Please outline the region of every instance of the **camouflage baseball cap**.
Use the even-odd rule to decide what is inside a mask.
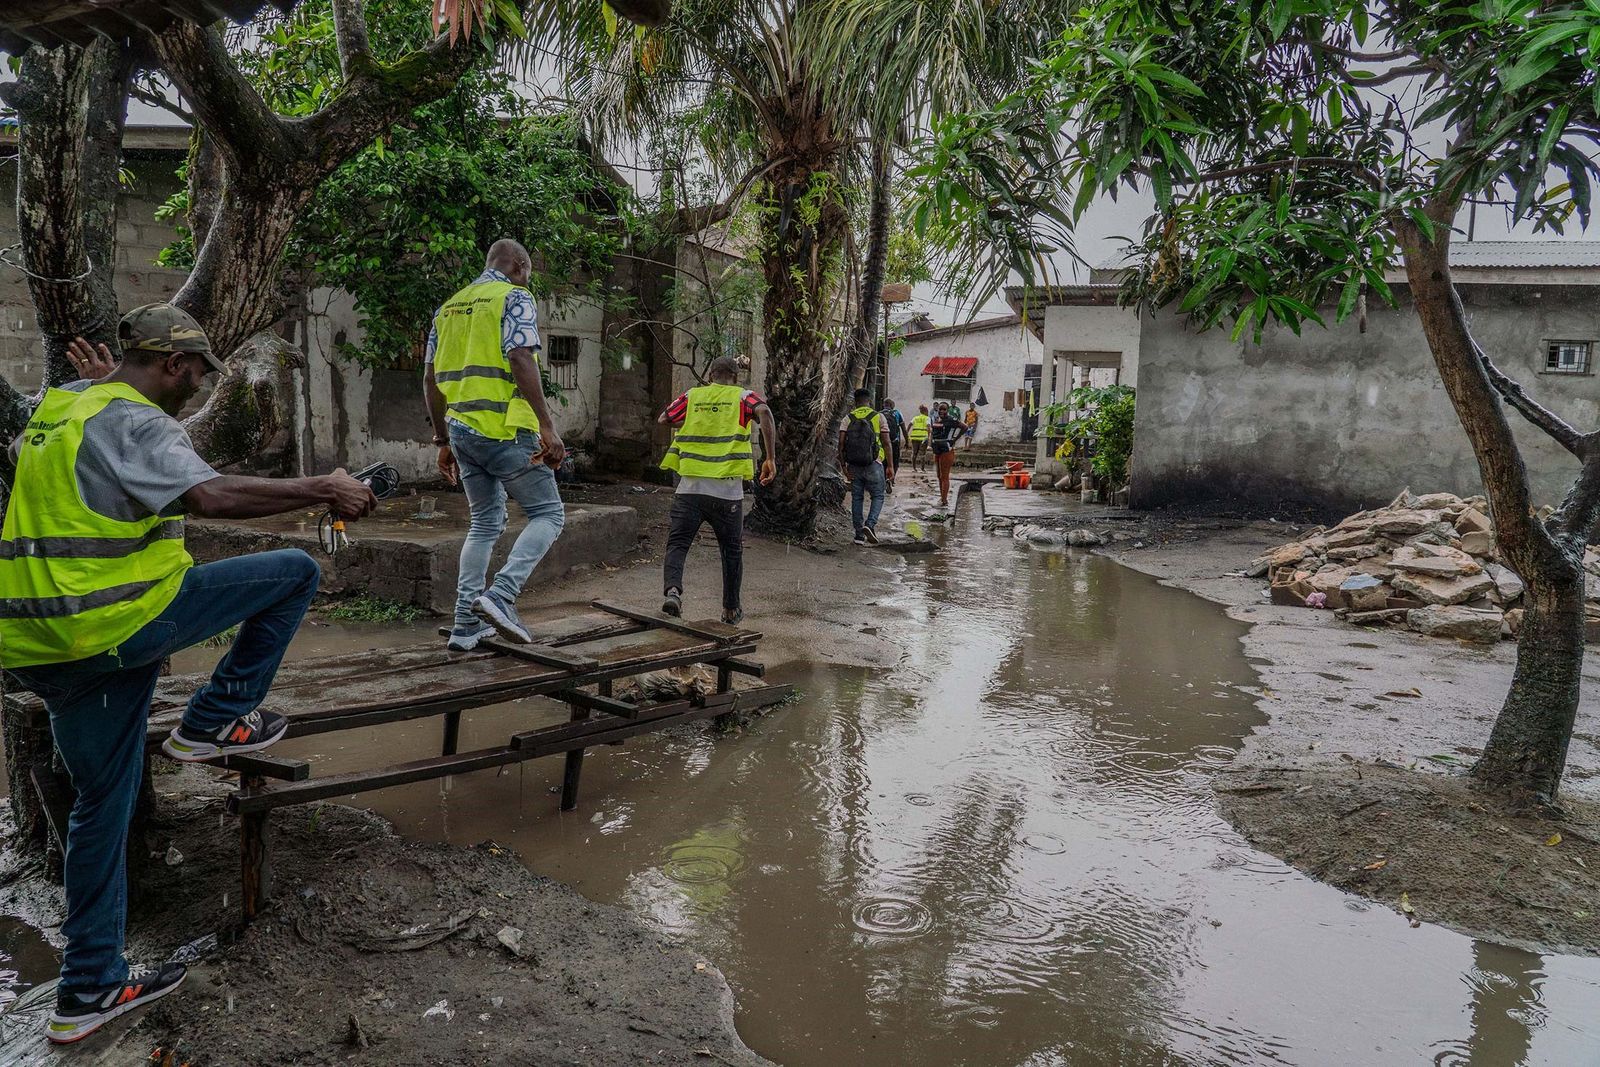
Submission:
[[[212,369],[220,372],[226,369],[224,364],[214,353],[204,332],[192,316],[171,304],[155,303],[133,309],[121,319],[118,331],[119,344],[124,349],[171,353],[201,354]]]

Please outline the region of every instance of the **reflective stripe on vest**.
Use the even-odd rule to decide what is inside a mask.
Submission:
[[[744,390],[740,385],[713,385],[694,387],[688,391],[685,419],[661,464],[661,468],[677,471],[681,477],[753,479],[754,473],[750,426],[740,424]]]
[[[131,522],[109,518],[90,509],[82,497],[75,473],[86,422],[116,399],[156,406],[125,383],[95,384],[82,392],[49,390],[25,430],[19,452],[15,483],[0,536],[0,665],[22,667],[84,659],[117,647],[169,606],[193,562],[183,544],[183,518],[152,516]]]
[[[538,431],[539,423],[530,404],[519,393],[508,361],[502,349],[502,323],[506,300],[515,287],[508,282],[486,281],[464,287],[442,306],[436,318],[437,342],[433,364],[435,380],[446,400],[448,416],[487,437],[499,440],[511,440],[521,430]]]
[[[908,433],[909,438],[914,441],[926,441],[929,435],[930,416],[923,414],[917,414],[911,421]]]

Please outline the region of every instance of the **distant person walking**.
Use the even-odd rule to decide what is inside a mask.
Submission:
[[[737,385],[739,366],[732,357],[720,357],[709,366],[709,384],[695,387],[678,397],[660,416],[658,422],[679,428],[661,466],[678,474],[678,483],[673,501],[663,573],[663,613],[681,617],[686,557],[703,524],[709,523],[717,540],[722,568],[722,621],[735,625],[744,618],[741,604],[744,484],[755,477],[751,423],[759,423],[762,439],[761,485],[768,485],[775,479],[776,429],[770,409],[760,396]]]
[[[948,508],[954,459],[954,448],[966,431],[953,405],[942,401],[937,404],[931,430],[931,448],[941,496],[940,506]]]
[[[905,420],[892,399],[885,399],[881,410],[892,445],[892,470],[897,471],[901,468],[903,442],[906,438],[906,425]],[[889,491],[893,491],[893,476],[888,479]]]
[[[920,405],[918,414],[912,418],[907,431],[907,436],[911,449],[911,463],[914,471],[923,469],[923,457],[928,445],[930,421],[928,405]]]
[[[564,528],[564,510],[554,476],[566,452],[546,405],[538,363],[540,345],[535,300],[527,288],[532,261],[522,244],[500,239],[489,249],[483,274],[440,306],[427,346],[424,391],[434,431],[439,470],[451,484],[463,486],[470,509],[469,531],[461,550],[454,624],[447,645],[453,651],[468,651],[494,632],[516,642],[531,643],[531,635],[519,618],[514,604],[532,573]],[[492,584],[484,589],[491,555],[506,524],[508,494],[529,518]]]
[[[974,404],[969,404],[964,419],[965,430],[967,438],[967,448],[971,448],[975,440],[979,422],[979,414]]]
[[[855,405],[839,432],[839,465],[852,488],[852,517],[856,544],[877,544],[875,528],[884,506],[887,480],[893,477],[893,453],[888,426],[882,414],[870,408],[871,392],[865,389],[857,389],[854,394]],[[864,514],[865,497],[871,496],[870,511]]]

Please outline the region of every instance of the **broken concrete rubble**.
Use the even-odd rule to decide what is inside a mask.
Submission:
[[[1462,498],[1444,492],[1417,496],[1406,489],[1387,507],[1355,513],[1329,529],[1317,528],[1253,561],[1245,573],[1270,580],[1269,598],[1276,604],[1327,607],[1352,623],[1363,625],[1404,625],[1421,634],[1479,642],[1514,636],[1521,630],[1525,582],[1499,558],[1487,500],[1480,496]],[[1600,551],[1586,551],[1591,640],[1600,641]]]
[[[1407,613],[1407,623],[1411,630],[1427,635],[1490,644],[1497,642],[1501,638],[1503,618],[1499,611],[1450,606],[1435,606],[1412,610]]]

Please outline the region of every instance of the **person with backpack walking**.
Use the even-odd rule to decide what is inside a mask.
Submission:
[[[871,393],[865,389],[857,389],[854,394],[855,405],[839,432],[839,465],[852,489],[852,516],[856,545],[877,544],[875,528],[884,506],[887,480],[894,474],[890,433],[884,416],[870,407]],[[871,506],[864,516],[865,497],[871,496]]]
[[[663,577],[663,614],[681,617],[685,560],[702,524],[709,523],[717,539],[723,574],[722,621],[735,625],[743,620],[741,603],[744,483],[755,478],[752,424],[760,425],[763,449],[759,483],[767,486],[776,478],[776,428],[771,410],[759,395],[738,385],[739,366],[731,356],[714,359],[708,370],[709,384],[692,388],[677,398],[659,417],[660,424],[678,427],[674,440],[660,466],[679,475],[672,506]]]
[[[912,418],[906,435],[911,447],[911,462],[914,472],[922,469],[923,457],[927,448],[931,421],[927,405],[920,405],[918,414]]]

